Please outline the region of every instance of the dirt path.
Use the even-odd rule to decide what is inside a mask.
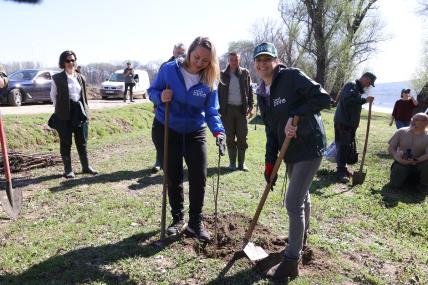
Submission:
[[[53,113],[54,109],[52,104],[42,104],[26,104],[18,107],[8,106],[1,106],[0,109],[2,115],[9,115],[32,114]],[[129,102],[125,103],[121,100],[113,100],[89,100],[89,106],[90,110],[110,108],[115,108],[124,106],[131,103]],[[138,104],[149,103],[149,99],[136,99],[133,104]]]

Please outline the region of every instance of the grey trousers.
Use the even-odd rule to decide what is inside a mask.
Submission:
[[[231,149],[241,151],[245,151],[248,147],[247,141],[248,129],[246,115],[242,113],[242,106],[238,106],[228,105],[227,109],[227,113],[222,119],[226,134],[226,143],[228,148]]]
[[[308,229],[311,210],[311,206],[309,190],[315,175],[321,163],[322,158],[317,158],[312,160],[303,161],[295,163],[287,163],[288,174],[289,178],[289,183],[284,203],[289,217],[289,227],[288,244],[285,249],[285,256],[290,259],[297,259],[301,256],[303,245],[304,234]]]

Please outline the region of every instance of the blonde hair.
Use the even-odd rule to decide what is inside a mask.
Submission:
[[[202,82],[207,85],[211,87],[211,89],[215,89],[216,83],[220,81],[220,69],[219,62],[218,58],[216,54],[216,50],[214,46],[208,37],[197,37],[190,45],[183,64],[186,68],[190,66],[190,56],[193,51],[199,46],[200,46],[209,50],[211,55],[210,61],[207,67],[202,70],[200,74]]]

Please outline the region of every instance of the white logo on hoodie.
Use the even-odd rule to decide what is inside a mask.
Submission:
[[[279,105],[284,104],[286,103],[286,99],[284,98],[276,98],[273,100],[273,104],[275,108],[276,107]]]
[[[205,98],[206,97],[206,93],[202,90],[200,89],[196,89],[195,91],[194,89],[192,95],[197,97],[201,97]]]

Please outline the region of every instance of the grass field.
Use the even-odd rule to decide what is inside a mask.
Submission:
[[[246,259],[239,260],[226,272],[227,258],[208,258],[187,238],[175,239],[162,250],[152,244],[159,238],[162,185],[162,174],[150,174],[155,154],[150,135],[152,116],[150,105],[140,105],[111,110],[94,111],[91,116],[89,150],[92,165],[102,173],[97,176],[81,175],[77,152],[73,152],[73,165],[78,174],[75,180],[66,180],[61,177],[62,165],[14,175],[14,187],[22,188],[24,195],[23,211],[18,220],[12,221],[0,210],[0,284],[254,284],[271,284],[258,274]],[[309,243],[314,253],[313,261],[300,267],[301,276],[288,284],[428,284],[428,206],[426,197],[410,189],[399,191],[389,189],[387,185],[391,159],[387,153],[387,141],[395,129],[388,126],[388,115],[374,114],[367,156],[367,176],[364,184],[354,187],[335,183],[334,164],[324,160],[311,188],[313,207]],[[264,126],[250,123],[247,162],[250,172],[226,172],[227,158],[222,158],[220,183],[219,212],[226,217],[252,217],[265,185],[263,176],[265,139]],[[10,148],[31,152],[46,152],[59,153],[58,137],[46,127],[47,115],[30,116],[6,116],[5,121]],[[275,192],[271,192],[259,222],[272,233],[272,237],[287,235],[287,216],[282,204],[282,185],[284,170],[282,166]],[[204,211],[207,216],[212,216],[214,209],[212,187],[216,174],[218,157],[213,137],[209,136],[209,167]],[[329,143],[333,138],[333,110],[323,113]],[[358,142],[361,151],[367,116],[363,113]]]

